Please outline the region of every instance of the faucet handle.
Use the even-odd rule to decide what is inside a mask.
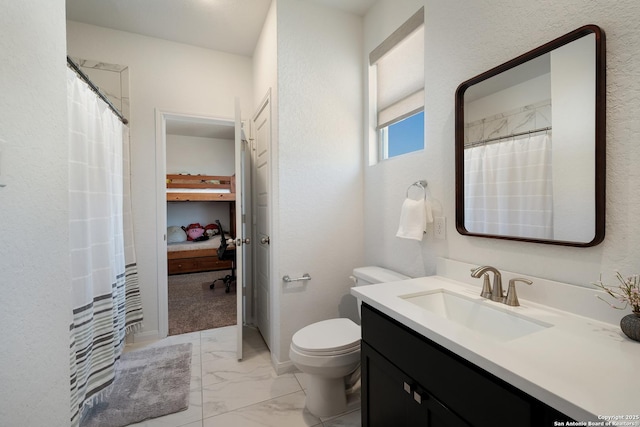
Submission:
[[[486,273],[483,276],[483,285],[481,293],[481,296],[485,298],[491,298],[492,294],[489,275],[490,274]]]
[[[506,297],[504,303],[510,306],[520,306],[516,292],[515,283],[519,281],[524,283],[530,286],[533,282],[529,280],[522,278],[516,278],[509,280],[509,284]]]
[[[490,280],[488,273],[483,273],[483,285],[481,293],[482,297],[490,299],[492,295]],[[483,267],[479,267],[475,268],[470,269],[472,277],[480,277],[476,275],[482,271]]]

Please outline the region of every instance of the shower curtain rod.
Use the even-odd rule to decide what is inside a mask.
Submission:
[[[124,125],[128,124],[128,120],[120,113],[108,99],[90,79],[79,67],[68,55],[67,57],[67,64],[70,68],[74,70],[79,77],[88,84],[91,89],[103,100],[117,117],[121,120]]]
[[[521,132],[499,137],[491,138],[484,140],[479,140],[474,142],[466,143],[464,144],[464,148],[471,148],[476,146],[485,145],[491,142],[499,141],[500,140],[507,139],[539,132],[548,131],[553,127],[549,126],[533,130]]]

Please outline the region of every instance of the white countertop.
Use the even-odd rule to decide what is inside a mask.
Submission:
[[[404,325],[502,379],[579,422],[606,421],[606,417],[619,417],[614,425],[640,426],[640,403],[640,342],[632,341],[623,334],[618,326],[542,305],[520,298],[520,307],[511,307],[479,297],[479,287],[438,276],[431,276],[395,282],[351,288],[352,294]],[[494,305],[552,325],[545,329],[507,341],[500,341],[473,331],[412,304],[398,296],[436,290],[442,288],[478,299],[481,304]]]

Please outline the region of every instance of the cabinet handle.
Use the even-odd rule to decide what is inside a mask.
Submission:
[[[417,389],[414,390],[412,386],[408,383],[405,381],[403,384],[404,391],[408,394],[411,395],[413,394],[413,398],[418,404],[422,404],[422,402],[424,398],[420,391]]]
[[[404,382],[404,390],[407,394],[411,394],[411,386],[406,382]]]

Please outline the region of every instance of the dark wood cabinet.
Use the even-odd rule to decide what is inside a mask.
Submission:
[[[431,427],[469,427],[469,425],[431,395],[419,384],[378,353],[364,342],[362,346],[363,358],[362,368],[363,376],[363,398],[366,399],[368,410],[363,412],[363,425],[373,427],[416,427],[420,426]]]
[[[400,426],[457,427],[481,426],[502,427],[536,427],[553,426],[555,421],[565,421],[569,419],[548,406],[443,347],[424,337],[364,303],[362,309],[362,425],[366,427]]]

